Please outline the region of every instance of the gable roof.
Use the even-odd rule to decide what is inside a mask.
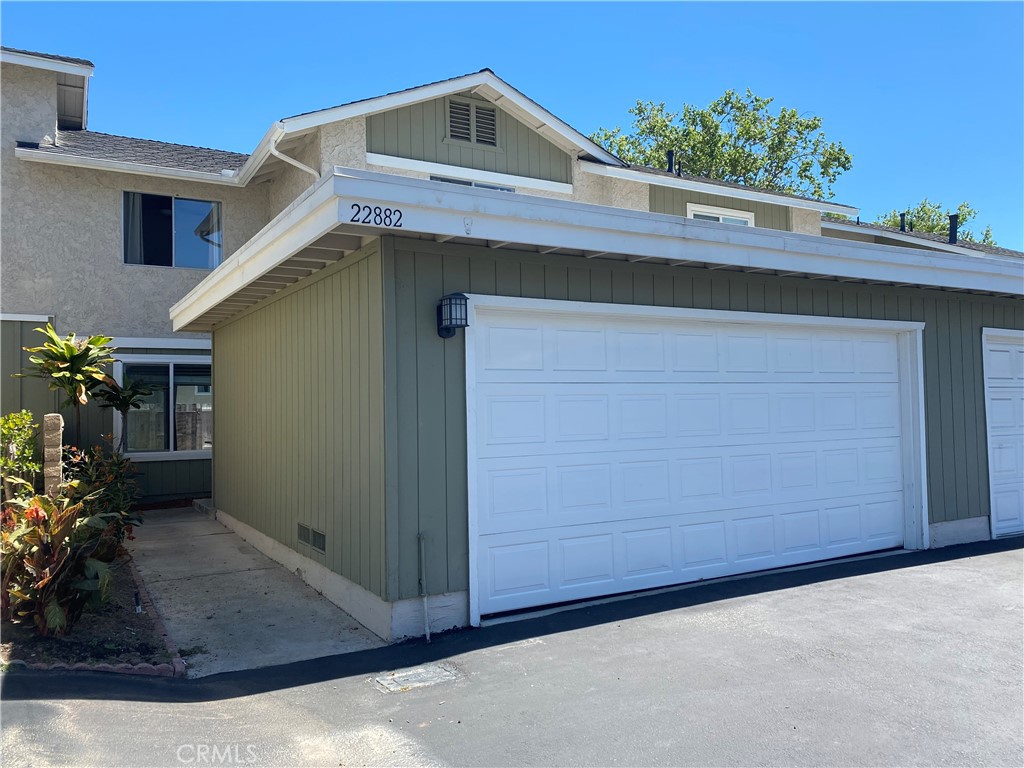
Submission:
[[[91,75],[95,65],[90,61],[85,59],[20,49],[0,45],[0,62],[15,64],[87,76]]]
[[[569,125],[499,77],[491,70],[486,68],[479,71],[370,98],[355,101],[282,119],[277,124],[285,134],[303,132],[322,125],[354,117],[366,116],[466,91],[472,91],[505,110],[553,143],[567,151],[591,157],[606,164],[623,167],[627,164]]]
[[[949,243],[947,236],[923,231],[902,231],[898,228],[878,223],[871,223],[822,217],[822,227],[849,231],[868,230],[879,235],[906,242],[923,241],[936,248],[953,252],[975,251],[993,255],[1024,258],[1024,253],[1003,247],[958,239],[956,244]]]

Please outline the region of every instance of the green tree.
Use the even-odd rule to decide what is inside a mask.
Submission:
[[[633,117],[632,132],[601,128],[591,136],[593,140],[632,165],[665,167],[667,149],[675,150],[679,169],[686,174],[738,183],[753,187],[820,198],[833,198],[832,186],[840,174],[852,168],[852,158],[841,143],[828,141],[821,130],[822,118],[815,116],[802,116],[795,109],[782,108],[774,115],[769,108],[774,99],[756,96],[748,89],[744,95],[730,89],[704,109],[686,103],[680,112],[669,112],[664,102],[639,101],[628,111]]]
[[[948,216],[951,212],[939,203],[934,203],[925,198],[914,207],[901,210],[893,210],[878,217],[874,222],[896,228],[900,227],[900,213],[907,213],[908,228],[912,222],[914,231],[938,234],[949,237],[949,221]],[[955,211],[958,215],[958,239],[971,242],[977,242],[988,245],[996,245],[990,226],[986,226],[980,237],[966,226],[971,220],[976,219],[978,212],[966,201],[961,203]]]

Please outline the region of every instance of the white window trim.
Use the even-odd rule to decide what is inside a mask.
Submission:
[[[0,313],[0,321],[21,322],[37,322],[46,323],[51,321],[52,316],[33,314],[7,313]]]
[[[113,366],[114,379],[122,386],[124,381],[124,363],[151,364],[157,365],[166,364],[170,366],[169,376],[173,387],[173,364],[201,364],[211,365],[212,375],[212,357],[200,355],[153,355],[131,354],[122,356]],[[160,461],[175,461],[205,459],[212,459],[212,448],[201,450],[177,451],[172,450],[136,452],[126,450],[123,454],[134,462],[141,463]],[[112,434],[114,445],[119,445],[124,426],[121,414],[114,409]],[[173,434],[173,406],[168,411],[168,434]]]
[[[686,214],[687,218],[693,218],[695,214],[715,215],[725,217],[725,216],[744,219],[748,222],[748,226],[755,227],[755,216],[753,212],[718,207],[692,203],[688,202],[686,206]]]
[[[224,204],[223,200],[204,199],[182,195],[169,195],[132,189],[121,189],[122,197],[120,211],[121,262],[124,267],[142,267],[162,269],[192,270],[210,273],[226,261],[224,239]],[[171,237],[172,265],[154,265],[142,263],[130,263],[124,260],[126,256],[125,227],[125,197],[128,193],[167,197],[172,200],[172,212]],[[175,259],[175,252],[174,201],[181,199],[190,201],[215,204],[219,206],[220,232],[222,238],[220,258],[214,267],[200,267],[180,266],[174,263]]]
[[[478,170],[439,163],[417,160],[367,152],[366,157],[367,164],[407,171],[419,172],[431,175],[437,175],[459,180],[476,181],[521,189],[529,189],[573,195],[573,185],[569,184],[502,173]]]
[[[161,349],[182,350],[188,349],[201,350],[211,350],[211,339],[174,338],[158,337],[115,337],[110,344],[115,347]]]

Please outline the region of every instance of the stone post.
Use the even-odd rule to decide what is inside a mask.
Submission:
[[[58,413],[44,414],[43,423],[43,459],[44,493],[51,497],[55,497],[62,482],[62,434],[64,426],[63,417]]]

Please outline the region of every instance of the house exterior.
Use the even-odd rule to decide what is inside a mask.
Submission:
[[[161,183],[206,185],[206,199],[223,199],[224,259],[169,308],[174,333],[212,336],[214,457],[212,503],[218,517],[388,640],[480,622],[488,616],[589,598],[895,548],[916,549],[1024,532],[1024,254],[822,218],[824,214],[858,215],[854,207],[626,165],[489,71],[281,120],[232,168],[187,166],[164,148],[161,166],[80,133],[15,149],[13,162],[54,173],[118,174],[122,195],[161,173]],[[253,223],[243,241],[226,242],[232,215]],[[442,327],[441,304],[457,313],[464,294],[466,323]]]

